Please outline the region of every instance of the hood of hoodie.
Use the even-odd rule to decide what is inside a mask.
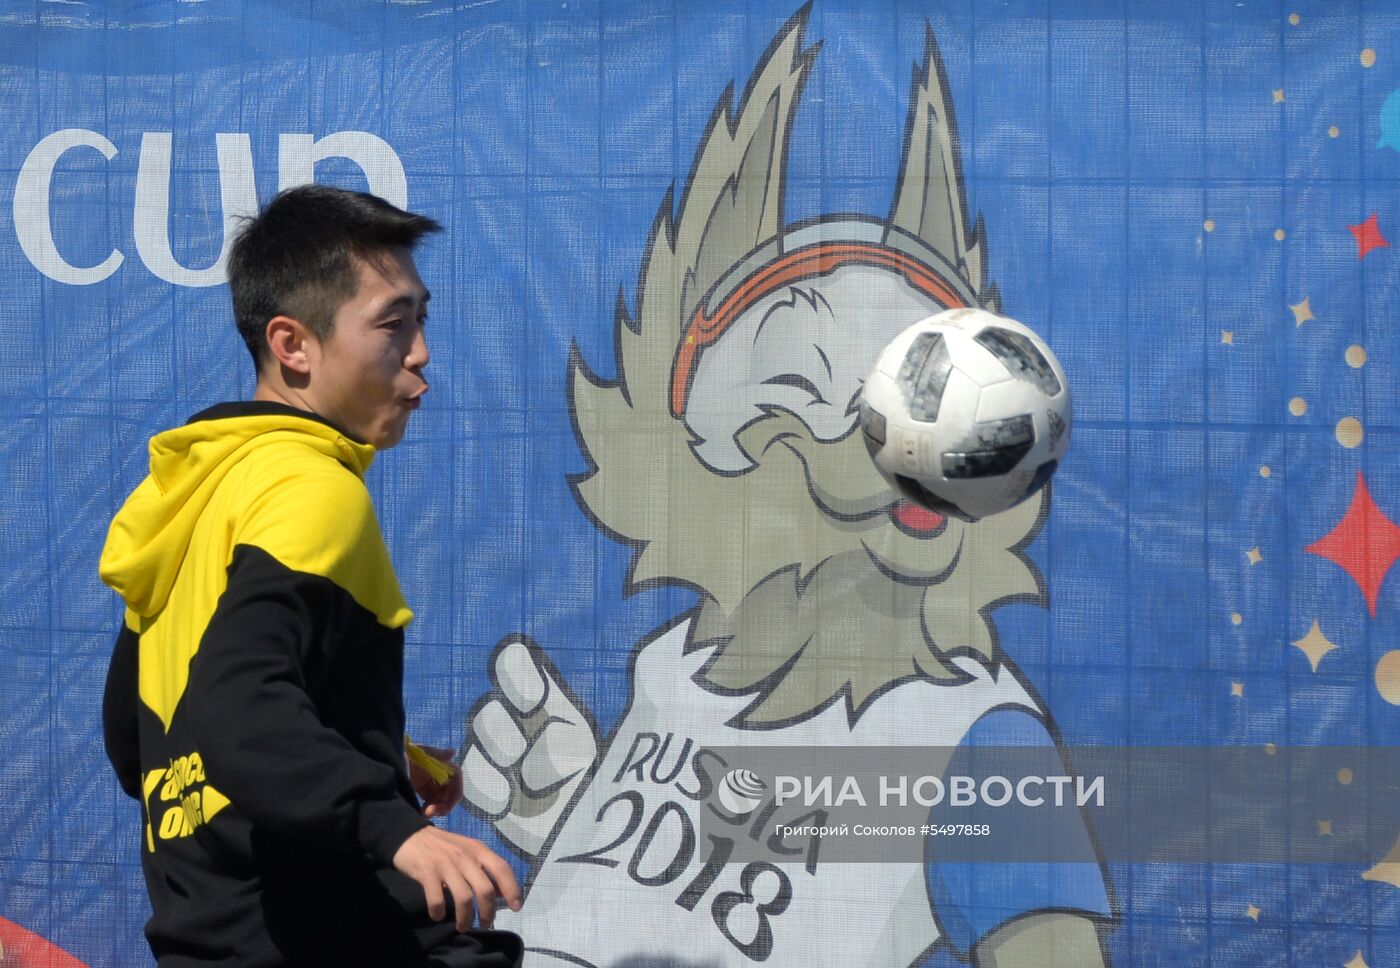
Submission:
[[[372,446],[354,441],[332,424],[313,414],[278,403],[251,402],[219,405],[196,415],[184,426],[158,434],[150,440],[150,472],[125,503],[111,523],[99,564],[100,578],[121,595],[130,610],[140,616],[153,616],[165,605],[185,557],[197,521],[227,473],[267,434],[297,434],[299,441],[334,458],[362,479],[376,452]]]

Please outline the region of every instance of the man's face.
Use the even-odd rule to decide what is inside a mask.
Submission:
[[[316,413],[332,421],[353,436],[382,450],[401,441],[409,418],[428,386],[421,373],[430,359],[424,332],[429,294],[419,276],[409,251],[396,246],[368,260],[351,257],[358,279],[356,294],[336,310],[332,331],[324,341],[311,340],[308,351],[312,365],[306,394]]]

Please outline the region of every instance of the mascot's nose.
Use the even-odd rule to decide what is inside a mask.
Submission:
[[[891,506],[890,513],[896,525],[904,532],[916,537],[931,537],[941,532],[946,524],[946,518],[942,515],[906,500],[900,500]]]

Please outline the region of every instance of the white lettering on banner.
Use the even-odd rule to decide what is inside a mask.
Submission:
[[[40,272],[56,281],[71,285],[90,285],[106,279],[123,263],[124,255],[114,249],[98,266],[78,267],[67,262],[58,250],[53,237],[49,203],[52,176],[58,159],[71,148],[83,146],[97,149],[110,161],[117,153],[117,148],[109,140],[98,133],[83,129],[64,129],[46,136],[32,149],[23,164],[16,183],[13,211],[17,237],[23,252]]]
[[[137,172],[134,235],[137,250],[148,269],[163,281],[192,288],[219,285],[227,280],[226,266],[233,233],[242,217],[256,215],[257,206],[250,138],[247,134],[216,133],[216,141],[223,220],[223,240],[218,256],[212,265],[203,269],[190,269],[177,263],[173,254],[169,230],[172,136],[170,132],[148,132],[143,135]]]
[[[401,160],[390,145],[371,133],[360,131],[343,131],[315,140],[311,134],[282,134],[279,139],[279,191],[314,181],[314,167],[317,162],[334,157],[344,158],[354,162],[365,172],[370,192],[405,210],[408,205],[407,179]]]
[[[250,136],[245,133],[216,133],[223,236],[217,258],[205,268],[189,268],[176,262],[170,236],[172,132],[147,132],[142,135],[133,203],[133,234],[138,255],[149,270],[163,281],[186,287],[204,287],[222,284],[227,280],[226,264],[233,231],[242,216],[255,214],[258,208]],[[13,215],[18,241],[29,261],[48,278],[69,285],[92,285],[107,279],[124,263],[124,253],[115,249],[97,266],[75,266],[61,254],[53,237],[51,194],[53,176],[60,157],[74,147],[96,148],[110,162],[119,149],[101,133],[73,127],[47,135],[32,149],[22,165],[15,187]],[[388,143],[367,131],[341,131],[317,139],[311,134],[283,134],[279,136],[278,191],[314,182],[316,163],[331,158],[346,158],[364,171],[370,192],[401,208],[408,208],[407,178],[400,158]]]

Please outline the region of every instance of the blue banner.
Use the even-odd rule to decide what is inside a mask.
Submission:
[[[991,864],[972,890],[937,865],[824,865],[807,855],[741,863],[695,831],[709,781],[749,782],[704,753],[741,746],[959,746],[1013,718],[1072,759],[1075,746],[1374,747],[1400,744],[1400,365],[1400,200],[1400,20],[1384,5],[1343,2],[1165,4],[827,0],[356,2],[39,0],[0,7],[0,271],[7,283],[1,327],[0,742],[0,943],[17,964],[147,965],[140,807],[120,792],[103,752],[98,708],[121,607],[95,570],[108,521],[148,469],[147,439],[215,403],[249,397],[254,376],[233,324],[224,268],[232,232],[279,190],[313,181],[373,192],[444,224],[416,253],[431,299],[429,392],[402,445],[378,457],[368,481],[414,621],[408,630],[405,700],[414,739],[460,749],[468,802],[446,822],[511,857],[529,893],[512,924],[538,965],[955,965],[990,953],[1047,920],[1091,928],[1086,949],[1116,965],[1400,965],[1400,845],[1361,864],[1075,864],[1062,877]],[[1012,511],[974,523],[903,510],[869,465],[850,404],[874,353],[908,323],[955,305],[979,305],[1022,321],[1054,349],[1073,389],[1073,442],[1049,489]],[[1334,783],[1361,791],[1392,780],[1339,760]]]

